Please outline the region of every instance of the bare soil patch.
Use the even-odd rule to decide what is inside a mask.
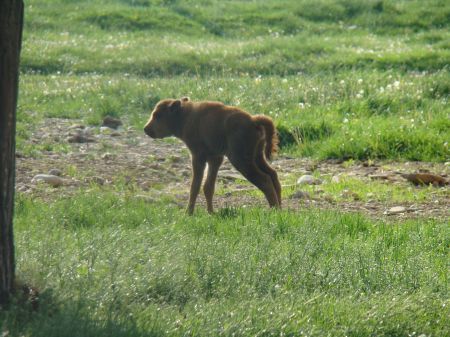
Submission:
[[[141,131],[126,126],[115,130],[104,127],[87,127],[74,120],[58,119],[47,119],[37,127],[28,140],[32,144],[62,144],[64,150],[52,151],[43,150],[33,156],[17,153],[16,172],[16,188],[18,192],[50,200],[82,190],[87,192],[95,185],[107,187],[122,186],[132,193],[151,202],[163,197],[172,200],[177,207],[184,207],[187,201],[191,174],[191,167],[189,153],[184,145],[176,139],[162,140],[152,140]],[[271,163],[278,171],[283,187],[283,207],[295,210],[307,208],[334,209],[351,212],[361,212],[377,218],[449,218],[448,206],[450,199],[449,187],[414,186],[398,173],[428,172],[442,176],[448,181],[449,163],[400,162],[364,162],[316,161],[306,158],[295,158],[281,154]],[[216,209],[224,207],[246,207],[258,205],[267,207],[264,197],[235,170],[226,160],[220,170],[214,200]],[[335,193],[329,192],[328,184],[338,184],[343,179],[351,179],[367,184],[387,184],[396,186],[413,196],[413,200],[397,201],[377,197],[377,194],[346,189]],[[61,186],[55,188],[32,180],[37,174],[46,174],[59,171],[64,182]],[[309,188],[297,184],[297,179],[304,175],[314,175],[321,183]],[[415,194],[423,193],[426,188],[427,198],[414,200]],[[88,142],[73,141],[74,136],[87,136]],[[204,197],[200,194],[197,206],[204,207]]]

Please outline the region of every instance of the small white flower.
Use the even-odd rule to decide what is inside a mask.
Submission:
[[[359,78],[361,79],[358,79],[357,83],[360,84],[363,82],[363,79]]]
[[[398,88],[400,85],[400,81],[395,81],[394,83],[394,87]]]
[[[344,79],[343,81],[342,79],[340,82],[341,85],[344,85],[345,83]]]
[[[344,118],[343,123],[347,123],[350,121],[346,118]]]
[[[385,90],[384,87],[380,87],[379,89],[380,93],[384,93]]]
[[[305,104],[302,102],[300,102],[299,105],[300,109],[304,109],[305,108]]]

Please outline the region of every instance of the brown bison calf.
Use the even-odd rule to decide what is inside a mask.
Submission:
[[[281,187],[276,172],[267,162],[265,158],[270,159],[272,153],[276,151],[278,140],[274,124],[270,118],[262,115],[254,116],[235,107],[225,105],[219,102],[194,102],[185,97],[179,100],[169,99],[160,101],[155,107],[144,129],[145,133],[152,138],[162,138],[170,136],[174,136],[182,140],[190,150],[192,157],[193,175],[187,212],[192,215],[200,188],[206,163],[208,163],[208,174],[203,188],[207,203],[207,211],[213,213],[213,206],[212,201],[217,174],[225,154],[234,167],[263,192],[271,207],[281,208]]]

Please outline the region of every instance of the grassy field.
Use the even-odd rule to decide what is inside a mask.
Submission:
[[[154,104],[162,98],[188,96],[195,100],[218,100],[241,107],[253,113],[263,113],[273,117],[279,127],[285,149],[295,154],[321,158],[366,159],[401,159],[444,162],[449,159],[448,138],[450,131],[449,107],[450,81],[449,69],[450,57],[450,6],[448,1],[429,1],[425,7],[422,1],[364,1],[342,0],[300,1],[97,1],[67,1],[27,1],[22,61],[18,148],[28,154],[32,150],[24,144],[34,120],[46,117],[83,118],[87,123],[99,124],[103,115],[112,115],[129,119],[129,123],[140,128]]]
[[[63,153],[69,150],[67,144],[47,144],[29,141],[37,126],[50,117],[81,120],[84,124],[99,125],[105,115],[120,117],[126,127],[142,128],[153,105],[162,98],[188,96],[195,100],[218,100],[273,117],[278,127],[283,153],[320,159],[335,158],[349,161],[371,159],[449,162],[450,108],[450,5],[449,1],[390,0],[279,0],[256,1],[184,0],[26,0],[17,131],[17,148],[25,157],[41,156],[44,149]],[[15,303],[10,311],[0,311],[0,333],[4,336],[395,336],[447,336],[450,323],[448,269],[449,221],[423,218],[405,221],[375,220],[364,215],[314,209],[298,211],[274,211],[258,208],[223,208],[213,217],[200,210],[191,218],[165,200],[150,204],[135,197],[135,191],[117,185],[101,188],[80,189],[75,195],[43,198],[17,192],[15,234],[18,279],[40,289],[39,311]],[[369,185],[351,178],[334,185],[323,184],[325,192],[338,194],[347,188],[381,195],[380,199],[413,200],[432,199],[430,189],[405,191],[378,181]]]
[[[41,309],[37,313],[24,309],[9,314],[11,334],[23,336],[358,336],[445,336],[449,324],[448,265],[449,228],[447,223],[431,220],[396,223],[375,222],[362,216],[323,211],[277,212],[259,209],[244,210],[225,208],[212,217],[202,212],[191,218],[163,203],[151,207],[131,194],[120,196],[112,191],[91,190],[89,194],[81,193],[70,199],[62,198],[50,204],[25,197],[18,198],[16,213],[17,262],[20,276],[43,290],[41,297]]]

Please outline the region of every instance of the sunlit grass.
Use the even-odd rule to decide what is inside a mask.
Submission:
[[[16,205],[16,238],[18,275],[40,288],[42,295],[42,309],[25,323],[21,317],[12,316],[8,327],[24,335],[63,335],[81,323],[80,335],[93,335],[97,326],[99,335],[106,335],[116,326],[122,327],[130,335],[158,335],[162,330],[176,336],[196,332],[201,335],[257,334],[266,331],[276,334],[303,331],[309,335],[365,333],[376,329],[379,335],[403,334],[412,331],[420,331],[426,334],[441,335],[445,329],[448,312],[446,304],[447,279],[446,272],[446,242],[448,227],[445,223],[433,221],[412,221],[396,224],[370,220],[361,215],[311,210],[278,212],[254,208],[223,209],[212,217],[201,210],[193,217],[186,216],[181,209],[161,203],[150,205],[127,194],[92,189],[88,195],[82,192],[69,199],[62,198],[49,204],[20,195]]]
[[[188,96],[195,100],[216,100],[273,117],[283,139],[281,151],[290,155],[347,160],[384,159],[444,162],[449,160],[448,140],[450,107],[448,1],[337,0],[267,1],[113,0],[85,1],[69,0],[26,1],[17,131],[17,150],[28,156],[41,156],[49,151],[63,153],[70,149],[65,142],[35,141],[33,131],[45,126],[45,118],[66,118],[97,127],[106,115],[114,116],[140,131],[155,103],[163,98]],[[399,223],[372,220],[362,215],[320,210],[282,211],[236,206],[223,208],[211,217],[199,206],[194,217],[187,217],[174,202],[170,191],[149,202],[117,175],[114,186],[101,188],[93,185],[66,198],[53,188],[51,202],[17,193],[15,227],[17,276],[41,291],[38,312],[13,305],[12,310],[0,312],[0,330],[4,336],[301,336],[445,336],[449,327],[448,272],[449,226],[442,220],[412,220]],[[445,189],[408,187],[376,181],[369,183],[341,175],[338,184],[313,172],[324,184],[300,187],[313,197],[325,195],[342,204],[356,198],[362,202],[430,202],[434,196],[447,193]],[[69,164],[63,170],[66,176],[81,180],[91,173]],[[295,174],[284,177],[283,199],[297,190]],[[242,192],[251,198],[263,198],[258,190]],[[230,193],[230,188],[218,183],[217,194]],[[167,188],[162,183],[153,185],[155,191]],[[101,151],[114,151],[105,144]]]
[[[269,114],[294,137],[285,138],[298,141],[289,151],[298,155],[325,158],[357,159],[380,158],[432,161],[448,161],[449,108],[448,103],[450,86],[448,70],[450,32],[445,19],[450,7],[441,1],[431,1],[425,6],[419,1],[364,1],[342,0],[302,1],[226,2],[212,1],[207,5],[186,1],[111,1],[96,2],[33,2],[28,3],[21,64],[22,72],[19,117],[19,129],[30,120],[26,116],[33,113],[33,120],[48,117],[81,118],[87,123],[97,125],[105,115],[127,118],[130,124],[140,127],[152,106],[161,98],[189,95],[193,99],[218,100],[241,107],[253,113]],[[25,130],[19,137],[27,138]]]
[[[292,135],[290,153],[323,158],[365,159],[369,158],[444,161],[448,158],[448,132],[450,128],[448,117],[448,72],[444,70],[435,74],[425,75],[394,73],[388,75],[378,72],[367,74],[359,72],[337,76],[331,74],[311,77],[293,76],[285,77],[263,76],[223,77],[223,73],[213,77],[187,76],[144,78],[132,76],[100,75],[27,75],[21,79],[23,88],[19,108],[19,131],[22,127],[21,121],[28,122],[32,112],[34,122],[50,117],[82,119],[86,124],[99,125],[104,116],[109,115],[124,119],[126,123],[140,129],[147,119],[155,103],[162,98],[188,96],[195,100],[217,100],[240,107],[252,113],[263,113],[272,117],[278,126],[283,126]],[[23,134],[19,132],[19,140],[27,135],[25,128]]]

